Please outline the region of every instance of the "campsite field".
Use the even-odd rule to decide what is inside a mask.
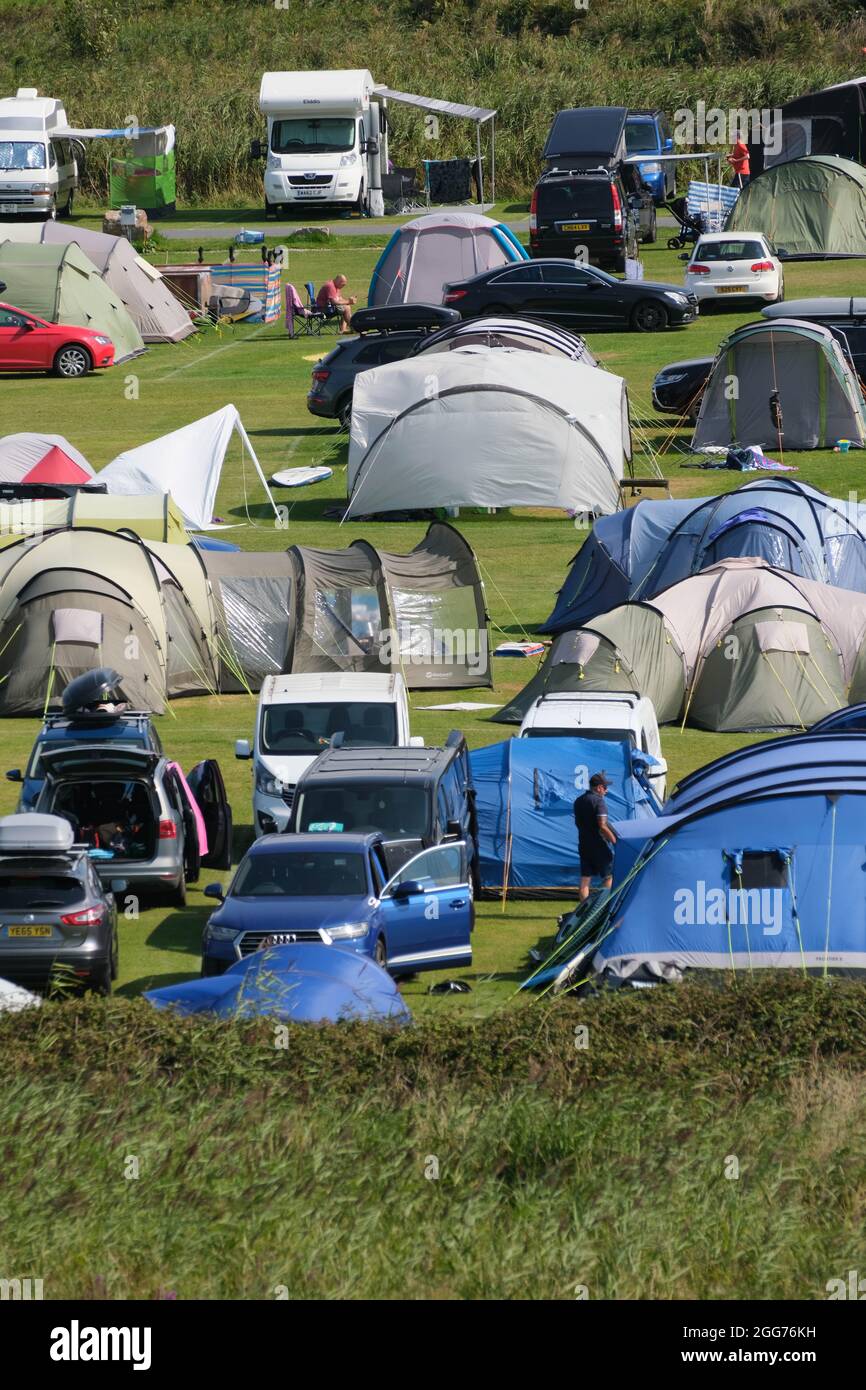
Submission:
[[[391,550],[408,550],[422,537],[424,523],[347,523],[325,516],[345,498],[346,436],[308,414],[304,403],[312,368],[334,337],[288,339],[281,323],[268,327],[236,326],[208,332],[177,346],[157,346],[129,364],[78,382],[10,375],[2,381],[4,432],[36,428],[64,434],[99,468],[122,449],[169,431],[230,401],[237,406],[267,476],[280,468],[320,462],[335,468],[332,481],[278,500],[289,508],[278,527],[250,465],[242,468],[239,445],[229,456],[218,501],[218,515],[239,527],[232,535],[244,548],[269,549],[300,543],[339,548],[362,535]],[[458,524],[475,550],[486,586],[492,642],[527,635],[547,616],[569,560],[587,534],[557,514],[463,512]],[[638,445],[656,454],[675,495],[707,493],[737,486],[739,475],[684,470],[686,434],[652,411],[649,387],[654,373],[667,361],[711,353],[725,334],[748,314],[708,313],[688,329],[661,334],[605,333],[590,335],[591,346],[607,367],[627,378]],[[526,972],[526,951],[549,932],[562,903],[508,901],[480,904],[472,967],[463,973],[473,986],[471,995],[431,1001],[426,993],[432,974],[403,986],[413,1011],[459,1009],[468,1016],[483,1014],[511,997]],[[235,814],[235,862],[251,839],[249,766],[233,759],[233,740],[251,732],[255,702],[244,695],[174,701],[160,724],[164,742],[187,767],[206,755],[220,759]],[[200,932],[208,911],[201,889],[214,875],[205,873],[184,911],[145,904],[139,918],[122,923],[120,993],[129,995],[197,973]],[[462,699],[500,703],[523,686],[534,668],[530,661],[494,660],[495,690],[411,694],[413,728],[431,745],[459,726],[473,747],[500,739],[509,731],[481,714],[441,713],[423,707]],[[289,251],[286,277],[298,285],[343,271],[362,303],[378,251],[360,229],[358,236]],[[749,738],[670,728],[662,733],[672,781]],[[800,468],[798,476],[840,497],[862,484],[858,457],[817,452],[786,457]],[[853,292],[860,263],[790,264],[786,271],[787,297]],[[35,720],[4,720],[0,722],[0,767],[20,766],[38,728]],[[682,265],[661,239],[658,247],[644,248],[645,277],[681,283]],[[0,813],[14,808],[15,788],[0,780]],[[224,256],[228,238],[203,243],[210,260]],[[269,225],[270,243],[285,241],[292,224]],[[234,221],[252,220],[253,209],[239,209]],[[511,204],[510,215],[519,218],[524,206]],[[638,454],[635,472],[646,472]]]

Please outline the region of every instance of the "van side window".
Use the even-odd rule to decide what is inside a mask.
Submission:
[[[438,787],[437,794],[437,816],[439,833],[445,835],[448,820],[452,818],[449,809],[449,800],[446,792],[443,778]]]
[[[641,748],[643,752],[649,754],[650,750],[649,749],[647,737],[645,729],[642,729],[641,734]]]
[[[57,158],[54,143],[50,140],[48,143],[48,166],[51,168],[56,167],[57,163]]]

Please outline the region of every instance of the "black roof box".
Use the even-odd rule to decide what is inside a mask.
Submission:
[[[458,311],[439,305],[411,303],[358,309],[352,316],[351,326],[354,331],[361,333],[376,331],[384,332],[416,329],[420,330],[443,327],[461,319]]]
[[[69,715],[107,699],[114,699],[123,679],[113,668],[98,668],[83,673],[68,684],[62,694],[61,701],[64,714]]]

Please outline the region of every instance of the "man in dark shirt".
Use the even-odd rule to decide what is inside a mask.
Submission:
[[[615,834],[608,824],[608,811],[605,794],[610,785],[605,772],[599,772],[590,777],[589,789],[574,801],[574,817],[577,828],[581,875],[579,897],[582,902],[588,897],[592,878],[596,876],[600,877],[604,888],[612,887],[613,847],[616,842]]]

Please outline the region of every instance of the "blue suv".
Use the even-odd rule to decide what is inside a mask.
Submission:
[[[163,755],[159,736],[148,712],[126,711],[120,713],[82,711],[75,714],[48,714],[33,746],[27,765],[23,772],[17,768],[6,772],[6,779],[22,785],[17,810],[23,812],[33,810],[44,785],[45,776],[42,764],[42,753],[79,744],[91,745],[104,743],[116,751],[119,747],[141,749]]]
[[[670,153],[673,149],[673,140],[669,124],[664,114],[658,110],[630,110],[626,120],[625,135],[627,154],[632,157],[646,155],[646,159],[641,159],[637,166],[643,182],[649,186],[656,204],[662,205],[675,195],[676,187],[675,164],[661,161],[659,156]]]

